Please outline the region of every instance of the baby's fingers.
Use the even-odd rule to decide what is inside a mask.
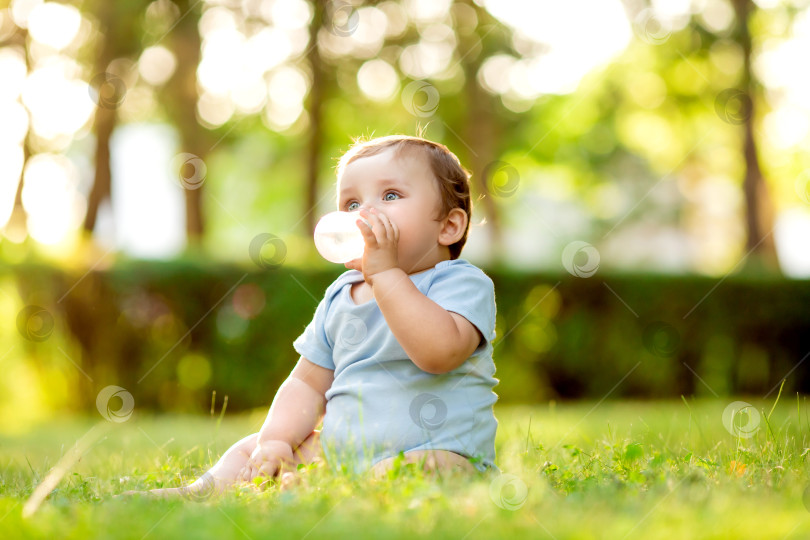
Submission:
[[[344,264],[346,268],[355,270],[362,271],[362,260],[361,258],[357,258],[350,261]]]
[[[383,240],[398,242],[399,234],[397,227],[386,214],[375,209],[371,209],[371,214],[376,217],[382,226]]]
[[[374,230],[374,225],[379,224],[378,230],[381,228],[384,234],[385,226],[381,222],[377,214],[364,209],[360,209],[359,213],[368,223],[359,224],[360,229],[366,241],[366,245],[369,245],[370,240],[372,247],[375,246],[378,240],[377,235]],[[358,222],[362,222],[362,220],[358,220]]]
[[[266,462],[258,469],[256,476],[266,476],[270,478],[274,477],[278,469],[278,466],[272,463]]]
[[[254,468],[250,465],[246,465],[243,469],[239,476],[238,480],[244,482],[250,482],[255,476],[255,472]]]

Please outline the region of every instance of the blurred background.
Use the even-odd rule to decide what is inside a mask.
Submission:
[[[318,217],[335,209],[335,165],[355,137],[418,133],[447,145],[472,173],[474,211],[463,257],[484,269],[495,280],[498,309],[495,350],[500,400],[522,402],[591,397],[757,394],[766,398],[785,377],[787,391],[808,390],[805,359],[810,351],[810,152],[810,75],[804,67],[810,46],[810,0],[578,0],[569,2],[502,0],[307,1],[303,0],[91,0],[66,2],[18,0],[0,3],[0,363],[0,426],[11,431],[65,411],[93,411],[107,386],[121,387],[143,409],[206,412],[228,396],[228,411],[267,405],[298,358],[291,345],[309,321],[327,285],[346,268],[324,261],[313,248],[312,233]]]

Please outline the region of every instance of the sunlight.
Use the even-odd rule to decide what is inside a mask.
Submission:
[[[282,107],[273,102],[269,102],[266,106],[263,112],[263,116],[268,126],[275,131],[284,131],[295,123],[304,111],[303,104],[300,102],[294,105],[286,107]]]
[[[773,147],[783,150],[800,147],[810,134],[810,109],[804,109],[796,103],[789,101],[778,108],[768,113],[763,120],[763,129]]]
[[[12,0],[10,7],[11,15],[17,25],[22,28],[27,28],[29,17],[34,8],[43,3],[43,0]]]
[[[453,52],[453,48],[450,44],[442,42],[427,41],[423,39],[416,44],[407,46],[403,51],[400,58],[400,67],[403,72],[414,79],[421,79],[435,75],[441,72],[447,68],[452,57]]]
[[[323,55],[335,57],[349,55],[360,58],[371,58],[377,55],[383,44],[388,23],[387,15],[384,11],[373,7],[365,7],[355,11],[351,19],[347,21],[337,19],[326,22],[326,27],[319,32],[318,40],[323,50]],[[339,10],[339,14],[346,14]]]
[[[806,63],[807,52],[810,48],[810,10],[805,10],[794,18],[792,29],[792,37],[785,39],[770,39],[765,41],[758,52],[754,53],[753,68],[758,77],[769,90],[769,99],[772,109],[765,118],[764,127],[768,136],[776,147],[784,149],[799,148],[807,142],[810,131],[807,126],[810,121],[810,73],[805,69],[796,68]]]
[[[273,72],[268,84],[268,92],[273,104],[281,108],[289,107],[294,108],[300,107],[309,89],[309,82],[303,73],[297,68],[289,66],[284,66]],[[298,114],[294,115],[297,119]]]
[[[264,80],[261,76],[253,76],[243,72],[241,76],[234,81],[234,86],[231,91],[231,100],[239,112],[246,114],[251,114],[260,111],[267,100],[267,86]]]
[[[220,6],[206,8],[202,14],[198,23],[200,37],[204,40],[212,33],[219,30],[236,30],[237,26],[235,14],[230,9]]]
[[[708,2],[698,16],[705,26],[712,32],[719,33],[726,31],[733,22],[735,15],[734,11],[730,4],[724,1],[720,2],[719,1]]]
[[[146,82],[156,86],[163,84],[172,76],[176,67],[176,59],[173,53],[160,45],[146,48],[141,55],[138,64],[138,69],[140,74]]]
[[[292,44],[286,33],[275,28],[264,28],[249,38],[244,45],[244,53],[246,63],[256,66],[258,70],[265,72],[274,68],[282,63],[289,58],[292,52]]]
[[[29,123],[28,115],[24,107],[18,101],[10,101],[0,100],[0,118],[3,122],[3,128],[0,132],[0,145],[11,144],[22,144],[28,131]]]
[[[201,85],[208,91],[215,94],[226,94],[231,87],[232,82],[238,75],[242,64],[240,60],[245,37],[237,30],[229,28],[221,28],[211,32],[204,38],[202,46],[202,59],[197,69],[198,79]]]
[[[386,33],[387,19],[384,12],[374,7],[366,7],[361,9],[357,10],[358,20],[358,24],[356,29],[351,35],[351,39],[360,44],[359,51],[363,57],[370,57],[375,55],[381,47]]]
[[[302,0],[277,0],[272,3],[270,11],[273,26],[283,29],[293,29],[302,28],[307,26],[312,17],[312,11],[309,3]]]
[[[28,227],[30,235],[40,243],[48,245],[58,244],[66,238],[67,234],[79,227],[86,210],[86,201],[78,191],[78,172],[70,160],[63,155],[53,154],[38,154],[30,158],[25,166],[22,194],[22,202],[28,216]]]
[[[399,88],[399,81],[395,69],[389,64],[383,60],[377,59],[365,62],[358,71],[357,76],[358,86],[363,93],[370,98],[377,101],[385,101],[394,96]]]
[[[382,11],[386,17],[386,30],[385,34],[387,38],[395,38],[401,36],[407,29],[409,19],[407,13],[399,3],[391,1],[386,1],[377,5],[376,8]]]
[[[170,171],[170,165],[177,142],[173,129],[165,125],[143,124],[131,124],[117,128],[111,141],[113,174],[111,223],[105,224],[113,230],[103,230],[100,223],[95,234],[114,238],[116,247],[135,257],[175,257],[185,244],[183,189],[181,183]]]
[[[289,33],[297,31],[296,11],[289,12],[289,7],[280,15],[274,11],[270,12],[274,17],[289,16],[293,18],[284,26],[289,32],[275,27],[265,27],[247,37],[236,28],[236,20],[230,11],[221,7],[214,7],[205,12],[200,23],[200,30],[204,37],[202,47],[202,58],[197,70],[198,79],[204,90],[197,104],[199,116],[208,126],[217,126],[229,120],[235,111],[245,114],[254,114],[262,110],[268,99],[268,91],[272,91],[272,76],[270,83],[265,82],[265,75],[289,59],[301,45],[296,37]],[[284,89],[275,88],[276,99],[284,99]],[[301,86],[295,85],[293,90]]]
[[[431,22],[443,19],[449,11],[452,0],[407,0],[404,2],[406,10],[417,23]]]
[[[207,126],[213,127],[217,127],[225,123],[231,118],[235,111],[235,107],[232,101],[226,97],[221,96],[205,91],[198,100],[197,105],[197,112],[201,121]]]
[[[35,6],[28,15],[28,27],[31,37],[37,41],[55,49],[60,50],[68,46],[76,36],[79,30],[82,18],[78,9],[71,5],[52,2],[48,2]]]
[[[487,58],[482,65],[477,75],[478,83],[490,92],[500,94],[504,94],[510,89],[509,78],[509,73],[517,58],[506,54],[497,54]]]
[[[66,58],[55,56],[41,67],[36,68],[26,79],[22,93],[23,102],[31,114],[32,127],[36,133],[48,139],[63,135],[71,136],[86,124],[92,116],[95,106],[89,95],[87,83],[72,77],[72,73],[78,70],[76,63]]]
[[[794,208],[780,213],[776,220],[774,235],[777,251],[781,267],[786,276],[797,278],[810,278],[810,252],[807,248],[807,240],[810,236],[810,214],[805,210]]]
[[[547,0],[528,3],[515,0],[485,0],[487,11],[517,30],[516,40],[527,39],[548,46],[548,52],[534,57],[512,62],[509,88],[499,94],[514,93],[517,98],[530,101],[542,94],[563,94],[573,92],[583,76],[592,70],[607,63],[623,51],[630,41],[631,31],[621,3],[615,0],[581,0],[573,2],[554,2]],[[501,79],[492,70],[503,70],[507,60],[502,58],[499,63],[489,67],[490,72],[483,76],[490,88],[503,87],[503,83],[493,82]]]
[[[0,85],[0,100],[15,100],[20,94],[24,85],[27,74],[27,70],[22,50],[17,48],[5,47],[0,48],[0,80],[3,81]]]
[[[4,227],[10,218],[14,204],[24,157],[22,145],[16,144],[5,144],[0,144],[0,227]]]

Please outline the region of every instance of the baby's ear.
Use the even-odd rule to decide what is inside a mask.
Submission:
[[[464,210],[460,208],[452,208],[444,220],[438,240],[439,244],[449,246],[460,240],[463,235],[467,225],[468,216]]]

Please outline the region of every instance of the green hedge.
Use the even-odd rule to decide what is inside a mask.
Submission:
[[[535,401],[583,397],[676,397],[681,394],[721,395],[749,393],[765,396],[787,375],[786,391],[808,391],[808,362],[802,361],[810,351],[810,281],[731,277],[722,280],[703,277],[599,273],[587,279],[557,274],[528,274],[498,268],[484,269],[495,283],[498,312],[494,356],[500,383],[495,389],[502,401]],[[208,410],[214,390],[219,404],[227,394],[229,411],[267,405],[298,358],[291,344],[310,320],[328,284],[344,270],[312,271],[283,267],[268,270],[177,261],[167,262],[131,261],[101,272],[79,273],[31,263],[7,268],[5,277],[14,279],[22,306],[39,305],[53,317],[53,333],[41,341],[19,339],[27,358],[39,369],[61,360],[69,389],[66,407],[93,408],[99,389],[115,383],[132,393],[139,407],[159,409]],[[18,324],[28,315],[11,314]]]

